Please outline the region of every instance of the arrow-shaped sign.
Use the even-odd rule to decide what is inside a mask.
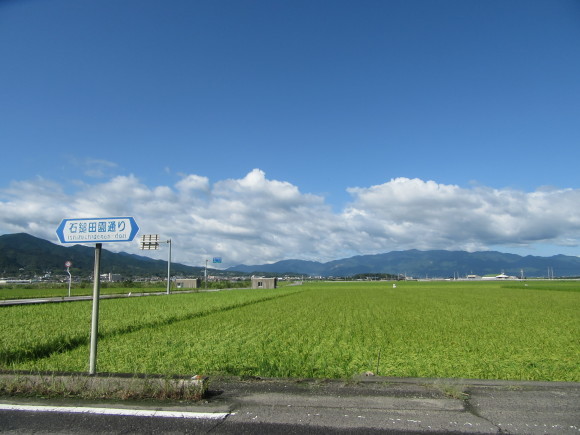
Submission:
[[[132,241],[138,232],[139,228],[133,217],[108,217],[104,218],[63,219],[56,231],[56,233],[61,243],[91,243],[114,242],[123,242]]]

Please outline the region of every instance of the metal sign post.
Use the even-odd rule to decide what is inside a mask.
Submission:
[[[69,276],[68,293],[68,297],[71,297],[71,288],[72,276],[70,272],[70,267],[72,266],[72,262],[70,261],[66,261],[65,264],[66,269],[67,267],[67,272]]]
[[[148,235],[142,235],[140,239],[140,249],[145,250],[159,250],[160,241],[160,236],[156,234],[150,234]],[[171,280],[171,245],[172,241],[170,239],[165,242],[169,244],[168,260],[167,279],[167,294],[170,294]]]
[[[218,263],[222,263],[222,258],[220,257],[213,257],[212,263],[216,264]],[[207,264],[208,260],[206,260],[206,272],[205,270],[206,278],[206,289],[207,287]]]
[[[91,324],[90,355],[89,374],[92,375],[96,374],[97,341],[98,335],[98,322],[99,308],[100,286],[100,264],[102,243],[97,243],[95,247],[94,277],[93,295],[92,318]]]
[[[93,277],[94,284],[93,289],[93,300],[91,328],[89,367],[89,374],[93,376],[96,372],[97,343],[98,339],[98,324],[100,289],[100,264],[101,258],[102,242],[128,242],[132,241],[138,232],[139,228],[133,217],[107,217],[103,218],[85,218],[63,219],[56,231],[57,236],[61,243],[96,243],[95,248],[95,259]],[[69,286],[69,297],[70,295],[70,284]]]
[[[167,293],[169,296],[170,292],[171,280],[170,276],[171,270],[171,250],[172,246],[171,243],[171,239],[170,239],[165,242],[169,244],[168,264],[167,275]]]

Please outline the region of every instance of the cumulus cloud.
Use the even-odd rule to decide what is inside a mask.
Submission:
[[[177,190],[186,194],[193,191],[202,191],[206,192],[209,191],[209,181],[207,177],[204,177],[193,174],[191,174],[183,177],[176,185]]]
[[[343,216],[356,231],[369,233],[375,247],[394,242],[399,248],[483,250],[492,245],[530,245],[537,242],[543,242],[565,246],[571,238],[577,246],[580,239],[580,221],[577,216],[580,209],[580,190],[567,189],[557,190],[539,190],[529,193],[507,189],[501,190],[482,187],[467,189],[452,185],[444,185],[418,179],[397,178],[381,185],[364,188],[352,188],[348,189],[354,200],[345,210]]]
[[[113,177],[102,183],[81,186],[73,193],[66,193],[58,183],[41,178],[13,183],[0,191],[0,233],[26,232],[56,242],[55,231],[62,218],[134,216],[139,225],[141,234],[160,234],[161,238],[172,239],[174,261],[202,266],[207,258],[223,256],[225,266],[242,263],[253,264],[295,258],[325,261],[352,255],[407,249],[439,249],[484,250],[492,246],[533,246],[539,242],[563,246],[578,246],[580,239],[580,189],[540,189],[530,192],[482,187],[466,188],[417,179],[397,178],[377,186],[348,188],[353,200],[340,212],[334,213],[323,197],[303,192],[289,182],[268,179],[263,171],[255,169],[242,178],[219,180],[212,185],[207,177],[187,173],[173,186],[147,186],[133,175]],[[107,249],[141,254],[137,242],[105,245]],[[166,259],[166,252],[159,251],[148,254]]]

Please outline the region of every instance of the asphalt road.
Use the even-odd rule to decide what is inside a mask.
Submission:
[[[211,379],[206,399],[198,403],[146,402],[89,402],[83,401],[0,398],[0,432],[19,434],[77,433],[216,433],[220,434],[259,433],[463,433],[580,434],[580,383],[488,381],[475,380],[363,377],[351,381],[309,381],[257,379],[243,381]],[[26,410],[6,409],[17,405],[40,406]],[[137,410],[143,415],[133,415]]]
[[[85,301],[94,299],[92,294],[90,295],[56,297],[34,298],[28,298],[5,300],[0,300],[0,306],[28,305],[33,304],[59,303],[66,302]],[[167,295],[166,291],[156,292],[138,292],[134,291],[126,294],[100,294],[98,299],[111,299],[133,297],[152,296]],[[180,290],[177,292],[171,293],[174,294],[191,293],[195,291]],[[201,289],[196,291],[215,291],[217,290],[205,290]]]

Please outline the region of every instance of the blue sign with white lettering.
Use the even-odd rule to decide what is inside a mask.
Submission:
[[[91,243],[114,242],[123,242],[132,241],[138,232],[139,228],[133,217],[108,217],[104,218],[91,218],[69,219],[63,219],[56,231],[56,233],[61,243]]]

